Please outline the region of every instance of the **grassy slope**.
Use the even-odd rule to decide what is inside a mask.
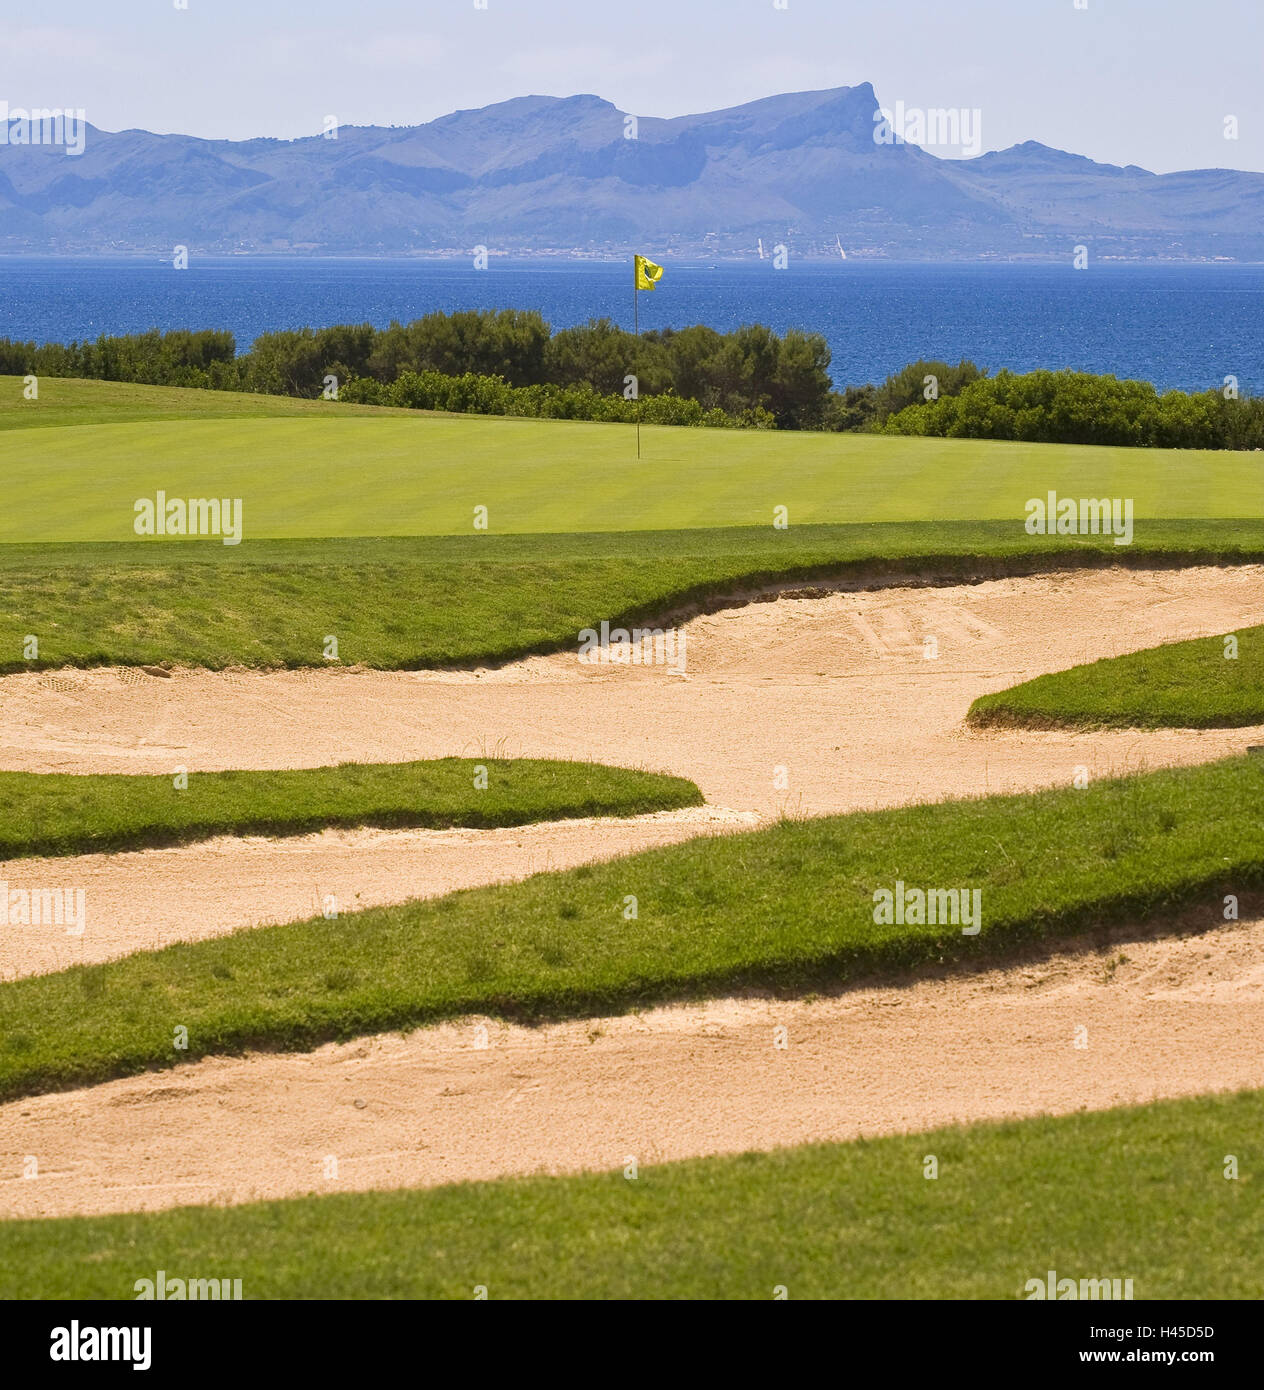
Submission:
[[[1002,954],[1023,941],[1195,902],[1207,903],[1209,922],[1221,920],[1221,895],[1264,883],[1264,823],[1248,810],[1264,793],[1264,763],[1244,758],[1070,789],[780,824],[760,832],[699,840],[593,866],[325,920],[263,928],[0,985],[0,1099],[260,1045],[289,1049],[483,1010],[525,1017],[618,1009],[679,993],[718,992],[752,982],[792,989],[935,961]],[[981,889],[983,932],[968,938],[955,926],[875,925],[872,892],[899,881],[918,887]],[[187,1051],[172,1051],[174,1025],[188,1027]],[[636,920],[623,917],[628,894],[639,902]]]
[[[347,405],[285,397],[64,378],[40,377],[38,402],[23,399],[23,378],[0,375],[0,431],[182,419],[239,419],[247,417],[290,417],[329,416],[333,410],[340,415],[369,417],[408,416],[408,411]]]
[[[974,701],[968,720],[977,726],[1068,727],[1240,727],[1264,723],[1264,626],[1237,632],[1237,658],[1227,659],[1224,636],[1174,643],[1049,674]]]
[[[1026,501],[1053,489],[1066,496],[1133,497],[1138,519],[1264,518],[1264,478],[1250,453],[1138,450],[814,433],[645,428],[643,458],[636,459],[632,426],[413,413],[358,412],[328,403],[235,402],[223,392],[182,392],[179,416],[67,427],[0,429],[0,475],[6,479],[6,506],[0,514],[0,543],[133,540],[133,502],[162,488],[171,497],[241,497],[247,537],[259,538],[473,534],[474,507],[489,507],[491,532],[499,535],[772,526],[775,507],[787,506],[792,526],[886,521],[1005,520],[1022,536]],[[50,382],[46,399],[13,408],[66,413]],[[17,379],[0,379],[0,396],[21,400]],[[99,403],[110,393],[98,383]]]
[[[135,1298],[134,1281],[147,1276],[239,1278],[246,1298],[472,1298],[477,1284],[493,1299],[770,1299],[781,1285],[791,1299],[1017,1299],[1051,1268],[1064,1278],[1133,1278],[1136,1299],[1264,1297],[1264,1213],[1258,1174],[1259,1135],[1264,1128],[1264,1092],[1248,1092],[1124,1109],[656,1166],[645,1165],[631,1182],[620,1173],[468,1184],[430,1190],[333,1195],[231,1208],[187,1208],[156,1214],[0,1223],[0,1298]],[[1238,1155],[1241,1177],[1225,1180],[1224,1157]],[[938,1158],[939,1177],[923,1177],[927,1154]]]
[[[0,860],[30,855],[68,854],[187,842],[221,834],[295,834],[335,826],[495,827],[594,815],[633,815],[702,804],[702,793],[685,779],[598,765],[554,761],[451,758],[398,764],[359,765],[268,772],[240,771],[189,774],[187,789],[176,789],[170,776],[37,774],[0,772]],[[475,788],[475,770],[481,766],[487,775],[486,789]]]
[[[1010,523],[950,523],[723,529],[587,535],[448,537],[255,542],[232,548],[196,544],[0,546],[0,672],[111,663],[273,667],[323,665],[324,637],[337,635],[342,662],[394,669],[502,659],[574,646],[584,627],[661,615],[674,606],[759,583],[829,577],[952,576],[975,578],[1083,563],[1231,562],[1264,559],[1264,522],[1232,524],[1211,521],[1142,524],[1128,553],[1095,539],[1029,537]],[[39,660],[24,660],[28,634],[39,639]]]

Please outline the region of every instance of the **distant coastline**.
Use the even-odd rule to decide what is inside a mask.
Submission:
[[[602,259],[636,243],[671,258],[742,259],[758,246],[798,259],[886,259],[943,263],[1070,261],[1079,246],[1111,262],[1264,263],[1264,173],[1218,167],[1164,173],[1100,162],[1030,140],[964,159],[948,125],[880,139],[886,110],[870,82],[853,86],[778,94],[735,107],[670,118],[636,116],[597,95],[520,97],[413,126],[337,125],[300,140],[221,140],[89,127],[73,159],[54,144],[0,144],[0,253],[116,255],[185,246],[225,255],[330,255],[429,259],[484,246],[488,254]]]

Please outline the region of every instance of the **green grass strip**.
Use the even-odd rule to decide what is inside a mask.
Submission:
[[[996,957],[1024,941],[1198,902],[1207,903],[1209,925],[1222,919],[1221,897],[1264,882],[1264,760],[1241,758],[1074,788],[793,822],[751,833],[698,840],[569,871],[344,916],[256,929],[0,985],[0,1099],[256,1047],[291,1049],[481,1011],[526,1018],[618,1010],[675,994],[702,994],[754,983],[792,989],[945,960]],[[876,924],[873,893],[898,882],[917,888],[981,890],[982,930],[967,937],[957,925]],[[173,1047],[176,1028],[187,1028],[187,1048]]]
[[[230,1208],[192,1207],[153,1214],[0,1222],[0,1299],[131,1299],[139,1279],[241,1279],[243,1297],[265,1299],[471,1299],[480,1285],[491,1299],[773,1299],[780,1287],[790,1299],[1016,1299],[1029,1297],[1028,1280],[1131,1278],[1135,1299],[1258,1299],[1264,1295],[1264,1209],[1259,1182],[1264,1092],[1255,1091],[1059,1117],[938,1130],[932,1133],[641,1167],[635,1181],[616,1173],[310,1197]],[[1226,1179],[1226,1155],[1237,1156],[1239,1177]],[[926,1156],[937,1159],[938,1177],[926,1178]]]
[[[576,646],[578,632],[608,619],[614,626],[716,602],[718,597],[762,585],[834,580],[871,584],[903,580],[962,581],[1115,564],[1155,567],[1264,561],[1264,522],[1138,522],[1136,543],[1125,552],[1103,537],[1030,537],[1017,522],[954,522],[727,528],[619,533],[243,542],[240,547],[173,542],[0,547],[0,673],[73,666],[174,664],[220,669],[237,665],[265,669],[326,666],[326,637],[337,636],[342,664],[404,669],[507,660]]]
[[[42,376],[39,381],[39,399],[32,401],[24,398],[24,380],[20,377],[0,375],[0,431],[172,420],[275,418],[409,417],[411,411],[260,394]]]
[[[973,725],[1043,728],[1075,727],[1200,728],[1244,727],[1264,723],[1264,626],[1222,636],[1178,642],[1049,674],[976,700],[968,715]]]
[[[450,758],[397,764],[353,764],[298,770],[190,773],[183,788],[170,776],[37,774],[0,771],[0,860],[33,855],[60,855],[183,843],[220,835],[286,835],[347,826],[450,828],[490,828],[588,816],[628,816],[703,804],[702,794],[694,784],[676,777],[593,764],[560,761]]]

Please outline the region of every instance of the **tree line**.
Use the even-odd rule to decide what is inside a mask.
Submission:
[[[1264,401],[1225,391],[1159,393],[1151,384],[1070,371],[990,374],[972,362],[917,361],[878,384],[834,389],[829,376],[830,350],[822,335],[750,325],[725,333],[704,326],[647,331],[638,338],[605,318],[555,332],[536,310],[438,312],[382,329],[366,324],[264,333],[241,355],[231,333],[216,330],[151,332],[59,345],[0,339],[0,374],[74,377],[316,398],[330,394],[331,382],[340,400],[424,409],[563,418],[757,428],[880,432],[930,436],[1179,448],[1252,449],[1264,447]]]
[[[757,324],[723,334],[706,327],[649,331],[637,337],[604,318],[554,333],[538,311],[501,310],[429,314],[413,322],[378,329],[368,324],[263,333],[244,354],[236,354],[233,334],[220,332],[152,332],[66,345],[0,340],[0,373],[84,377],[159,385],[177,385],[315,398],[326,394],[331,377],[342,400],[413,404],[436,397],[477,402],[436,408],[479,409],[478,401],[527,410],[536,403],[544,414],[595,411],[589,418],[635,418],[623,407],[641,400],[646,417],[699,422],[766,425],[792,429],[821,428],[831,390],[828,347],[821,335],[790,331],[780,336]],[[693,403],[689,408],[649,403],[665,396]],[[443,390],[433,381],[436,374],[465,382]],[[481,389],[470,385],[471,376],[487,380]]]

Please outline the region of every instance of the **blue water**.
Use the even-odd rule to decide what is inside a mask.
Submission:
[[[832,348],[835,385],[878,381],[917,357],[970,358],[992,369],[1071,368],[1150,380],[1162,389],[1218,387],[1230,373],[1251,393],[1264,393],[1264,267],[1228,265],[1097,266],[1081,272],[1066,266],[894,264],[841,260],[774,269],[771,261],[719,266],[669,263],[660,289],[641,295],[641,329],[707,323],[723,331],[750,322],[822,332]],[[631,273],[628,264],[549,260],[495,260],[482,272],[466,261],[341,260],[262,257],[196,258],[184,272],[162,260],[0,258],[0,336],[51,342],[158,328],[228,328],[242,350],[263,330],[368,321],[381,326],[436,310],[497,307],[538,308],[555,328],[606,315],[632,327]]]

